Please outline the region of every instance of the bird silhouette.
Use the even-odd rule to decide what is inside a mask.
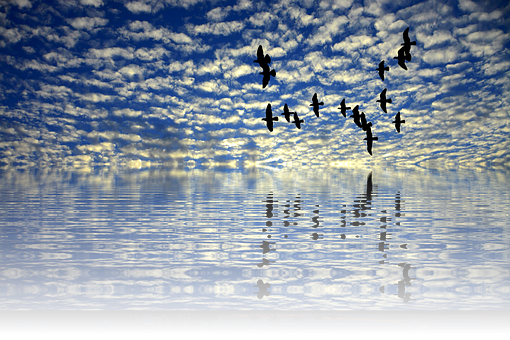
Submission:
[[[350,110],[351,108],[352,107],[347,107],[345,104],[345,99],[343,99],[341,103],[341,106],[337,109],[340,109],[343,116],[346,117],[346,110]]]
[[[271,76],[275,77],[276,76],[276,72],[274,69],[270,71],[270,69],[268,65],[264,65],[263,70],[263,72],[258,73],[263,75],[263,82],[262,87],[265,88],[268,84]]]
[[[294,121],[291,123],[294,123],[298,129],[301,129],[301,125],[299,124],[304,123],[304,120],[300,120],[296,112],[293,112],[294,116]]]
[[[360,116],[361,126],[361,127],[365,132],[367,129],[367,128],[372,126],[372,123],[370,122],[367,123],[366,117],[363,111]]]
[[[380,95],[380,99],[376,101],[381,103],[380,104],[380,105],[382,109],[386,114],[387,112],[386,107],[386,103],[392,103],[392,102],[391,98],[387,99],[386,98],[386,93],[387,89],[385,88],[381,93]]]
[[[354,123],[361,128],[363,128],[361,123],[360,120],[359,108],[358,110],[359,105],[357,105],[352,109],[353,115],[349,116],[352,117],[354,119]]]
[[[258,64],[262,67],[264,67],[265,64],[267,67],[270,62],[271,64],[271,59],[269,55],[267,53],[264,57],[263,49],[261,45],[259,45],[257,52],[257,59],[253,61],[255,62],[253,63],[260,63]]]
[[[290,112],[288,107],[287,102],[284,106],[284,112],[280,115],[284,115],[288,123],[289,121],[290,123],[290,116],[293,114],[295,114],[295,112]]]
[[[312,98],[312,104],[309,105],[312,106],[313,106],[313,110],[317,117],[319,117],[319,106],[325,104],[322,102],[318,102],[317,96],[317,92],[316,94],[315,92]]]
[[[393,59],[397,59],[398,61],[398,65],[399,65],[405,70],[407,70],[407,67],[405,63],[406,61],[406,56],[405,47],[403,47],[399,49],[397,57],[393,57]]]
[[[366,130],[366,133],[367,137],[363,139],[367,141],[367,149],[368,153],[372,156],[372,145],[374,140],[378,140],[378,137],[373,137],[372,133],[371,128],[369,125]]]
[[[265,121],[266,121],[268,130],[271,132],[273,131],[273,121],[278,121],[278,117],[273,117],[272,115],[272,111],[271,104],[268,104],[266,110],[266,117],[261,119]]]
[[[384,71],[389,71],[389,67],[387,66],[386,68],[384,65],[384,61],[381,61],[379,64],[378,68],[375,70],[378,70],[380,78],[384,81]]]
[[[395,117],[395,120],[391,122],[395,124],[395,127],[398,133],[400,133],[400,130],[401,124],[405,123],[405,120],[401,120],[400,117],[400,112],[398,112]]]
[[[402,44],[404,49],[405,54],[405,58],[407,61],[411,61],[412,55],[411,57],[410,51],[411,45],[416,45],[416,41],[411,42],[408,34],[409,30],[409,26],[403,33],[403,37],[404,43]]]

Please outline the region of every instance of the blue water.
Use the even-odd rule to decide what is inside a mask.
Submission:
[[[120,171],[3,171],[0,175],[0,309],[103,309],[298,310],[356,310],[508,309],[510,304],[510,175],[506,172],[497,171],[382,169],[313,169],[293,170],[264,168],[247,170],[202,170],[168,169]]]

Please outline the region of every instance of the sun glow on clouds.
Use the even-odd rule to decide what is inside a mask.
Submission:
[[[0,12],[0,61],[2,65],[0,92],[0,168],[21,168],[56,165],[74,167],[111,166],[145,167],[160,164],[204,166],[304,166],[312,163],[335,167],[365,164],[385,164],[429,166],[443,164],[470,167],[510,167],[509,116],[510,80],[508,8],[497,4],[484,5],[468,0],[441,2],[425,1],[408,5],[347,0],[289,2],[285,0],[263,3],[243,0],[236,3],[170,0],[145,0],[116,3],[99,0],[81,0],[53,6],[26,0],[6,1]],[[343,98],[350,107],[357,105],[373,124],[373,133],[380,138],[374,142],[372,157],[366,152],[365,133],[355,126],[351,118],[343,118],[338,108]],[[263,90],[261,68],[253,62],[259,44],[271,56],[276,75]],[[393,58],[402,44],[402,31],[410,26],[410,38],[418,43],[411,48],[412,60],[404,72]],[[285,103],[304,120],[300,131],[281,115]],[[270,133],[263,120],[268,102],[279,119]],[[386,115],[375,101],[384,87],[392,100]],[[317,118],[309,105],[314,92],[324,104]],[[383,83],[375,70],[382,59],[390,68]],[[399,135],[391,122],[398,111],[406,121]]]

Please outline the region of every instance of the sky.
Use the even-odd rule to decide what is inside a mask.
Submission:
[[[53,167],[80,168],[100,167],[143,168],[160,166],[209,167],[347,167],[355,165],[437,166],[475,168],[510,168],[510,76],[510,5],[505,1],[356,1],[352,0],[318,1],[251,1],[151,0],[129,1],[83,0],[36,1],[32,0],[0,0],[0,169]],[[344,118],[338,109],[343,98],[351,108],[357,105],[372,124],[372,133],[379,138],[373,143],[372,156],[366,150],[365,132],[355,125],[352,118]],[[262,89],[262,69],[254,62],[259,44],[271,58],[271,68],[277,71],[267,87]],[[411,48],[412,59],[403,70],[394,58],[403,42],[402,32],[408,27],[410,40],[418,43]],[[281,116],[285,103],[304,120],[300,130]],[[280,116],[271,133],[263,120],[267,104],[271,104],[274,116]],[[376,101],[384,88],[392,101],[385,114]],[[309,105],[315,92],[324,103],[317,118]],[[398,134],[392,122],[398,111],[406,122]],[[381,81],[376,68],[382,60],[390,68]]]

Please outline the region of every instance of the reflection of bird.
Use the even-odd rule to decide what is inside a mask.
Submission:
[[[384,71],[389,71],[389,67],[387,66],[386,68],[384,65],[384,61],[382,61],[379,63],[379,67],[375,70],[378,70],[380,78],[384,81]]]
[[[346,117],[346,110],[350,110],[351,108],[352,107],[347,107],[345,104],[345,99],[343,99],[341,103],[341,106],[338,108],[340,109],[343,116]]]
[[[411,45],[416,45],[416,41],[411,42],[408,34],[409,30],[409,27],[403,32],[403,37],[404,41],[403,45],[402,43],[405,54],[405,58],[407,61],[411,61],[412,55],[411,57],[410,50]]]
[[[407,67],[405,63],[406,61],[405,51],[405,47],[401,47],[398,52],[398,56],[397,57],[393,57],[393,59],[397,59],[398,60],[398,64],[405,70],[407,70]]]
[[[272,114],[271,104],[268,104],[266,110],[266,117],[261,119],[265,121],[266,121],[268,129],[271,133],[273,130],[273,121],[278,121],[278,117],[273,117]]]
[[[401,120],[400,117],[400,113],[399,111],[395,117],[395,120],[391,122],[395,124],[395,127],[398,133],[400,133],[400,128],[402,123],[405,123],[405,120]]]
[[[269,266],[272,261],[274,263],[275,261],[268,260],[264,258],[261,260],[263,261],[262,263],[258,263],[257,266],[259,267],[263,267],[265,265]]]
[[[353,115],[349,116],[352,117],[354,120],[355,124],[361,128],[363,128],[360,121],[360,116],[359,111],[358,109],[359,105],[357,105],[353,108],[355,109],[352,109]]]
[[[296,112],[290,112],[287,104],[285,104],[284,107],[284,112],[280,115],[284,115],[288,123],[289,121],[290,123],[290,116]]]
[[[386,107],[386,103],[392,103],[391,97],[390,99],[386,99],[386,93],[387,89],[386,88],[381,92],[380,97],[380,99],[376,101],[381,103],[380,104],[380,105],[382,109],[386,114],[387,112]]]
[[[255,62],[253,63],[260,63],[258,64],[262,67],[264,67],[265,64],[267,66],[270,62],[271,64],[271,59],[269,55],[267,53],[264,57],[263,49],[261,45],[259,45],[257,52],[257,59],[253,61]]]
[[[257,287],[259,288],[259,292],[255,293],[259,299],[261,299],[265,296],[270,296],[270,292],[268,289],[270,288],[271,284],[267,283],[264,283],[263,280],[259,279],[257,282],[257,285],[256,285],[252,287]]]
[[[322,102],[318,102],[317,95],[317,93],[314,93],[312,100],[312,104],[309,105],[312,106],[313,106],[314,113],[315,113],[318,118],[319,116],[319,105],[324,105],[324,103]]]
[[[271,244],[275,244],[274,242],[262,241],[262,245],[258,246],[263,249],[263,254],[265,254],[271,251],[276,251],[275,249],[271,249],[270,246]]]
[[[304,123],[304,120],[300,120],[296,112],[292,113],[294,114],[294,121],[291,123],[294,123],[298,129],[301,129],[301,125],[299,124]]]
[[[263,75],[263,86],[261,87],[265,88],[268,84],[271,76],[275,77],[276,76],[276,72],[274,69],[270,71],[270,69],[268,65],[264,65],[263,68],[263,72],[258,73]]]
[[[370,155],[372,155],[372,145],[374,140],[378,140],[378,137],[373,137],[371,129],[371,127],[369,127],[366,129],[366,133],[367,137],[363,139],[366,140],[367,140],[367,150]]]

